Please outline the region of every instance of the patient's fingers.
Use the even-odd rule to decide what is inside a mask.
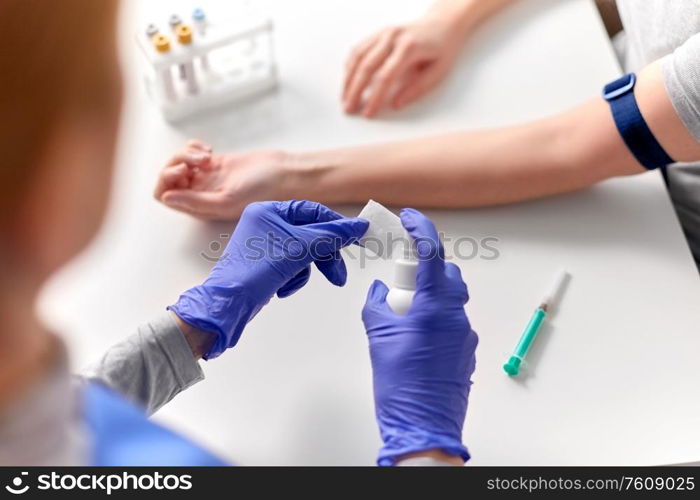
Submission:
[[[353,49],[346,63],[346,72],[343,87],[342,99],[346,102],[348,92],[350,85],[354,78],[357,67],[367,53],[376,42],[378,35],[373,35],[357,46]]]
[[[186,146],[189,149],[197,149],[203,151],[205,151],[211,153],[213,148],[209,145],[197,139],[189,139],[191,140],[187,141]]]
[[[161,199],[163,203],[170,207],[190,214],[197,217],[205,219],[225,219],[221,215],[227,198],[221,192],[203,191],[199,191],[188,189],[175,189],[167,191],[162,195]]]
[[[154,193],[154,197],[160,200],[163,193],[171,189],[181,189],[188,188],[190,184],[192,171],[184,162],[176,165],[166,167],[161,171]]]
[[[191,167],[197,167],[207,171],[211,165],[211,153],[197,149],[188,149],[179,152],[174,155],[167,161],[166,166],[172,166],[184,163]]]
[[[354,75],[348,88],[347,97],[345,103],[345,111],[348,113],[353,113],[357,111],[360,105],[363,94],[367,86],[371,81],[376,71],[383,63],[392,51],[396,30],[389,30],[382,35],[377,42],[364,56],[354,72]]]
[[[375,116],[385,102],[387,96],[392,88],[401,78],[413,61],[411,54],[412,49],[412,45],[406,42],[402,43],[400,41],[384,62],[381,68],[377,71],[373,80],[373,87],[370,96],[364,106],[363,115],[368,118]]]

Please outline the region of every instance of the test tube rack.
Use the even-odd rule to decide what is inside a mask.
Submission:
[[[235,19],[205,20],[202,11],[197,9],[191,20],[181,21],[175,13],[162,25],[152,24],[145,30],[137,34],[137,40],[149,67],[145,80],[148,93],[169,122],[178,122],[190,116],[226,105],[251,99],[276,88],[278,79],[274,55],[272,20],[264,15],[246,15]]]

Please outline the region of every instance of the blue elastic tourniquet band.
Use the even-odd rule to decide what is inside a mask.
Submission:
[[[635,157],[646,169],[650,170],[668,165],[674,162],[659,143],[647,125],[638,107],[634,94],[634,88],[636,81],[636,76],[632,73],[620,78],[604,87],[603,96],[609,103],[618,130],[626,145]]]

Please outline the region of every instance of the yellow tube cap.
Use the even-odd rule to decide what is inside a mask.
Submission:
[[[164,53],[169,52],[170,48],[170,43],[169,39],[166,35],[162,34],[157,34],[153,36],[152,40],[155,48],[157,52]]]
[[[192,41],[192,30],[190,26],[185,24],[179,24],[175,29],[178,41],[182,44],[190,44]]]

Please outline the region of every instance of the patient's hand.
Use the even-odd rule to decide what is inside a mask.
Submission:
[[[447,16],[434,13],[409,24],[384,29],[366,39],[355,47],[347,63],[343,94],[344,109],[348,113],[362,112],[365,117],[373,117],[389,100],[395,109],[399,109],[423,96],[442,81],[452,67],[466,33]]]
[[[214,154],[209,146],[199,141],[193,140],[188,142],[186,148],[172,157],[161,171],[154,194],[155,198],[170,207],[190,214],[201,219],[216,220],[236,220],[249,202],[279,198],[283,194],[280,189],[284,172],[283,166],[285,153],[278,151],[260,151],[238,154]]]

